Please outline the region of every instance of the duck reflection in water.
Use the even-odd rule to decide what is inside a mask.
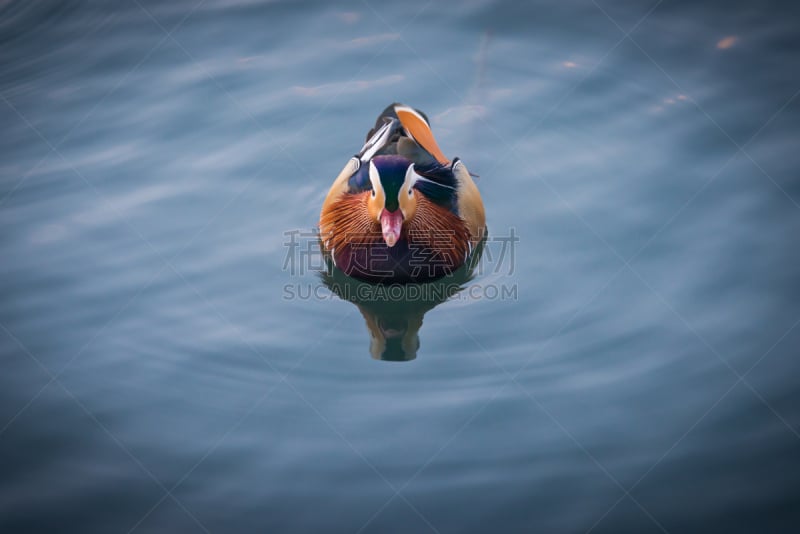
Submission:
[[[409,361],[415,359],[420,346],[419,331],[426,313],[465,289],[468,283],[474,276],[483,251],[485,238],[474,250],[466,263],[450,274],[431,282],[383,285],[361,281],[347,275],[335,266],[326,254],[327,269],[320,273],[323,284],[341,299],[354,303],[364,317],[370,336],[370,352],[373,359],[389,361]]]

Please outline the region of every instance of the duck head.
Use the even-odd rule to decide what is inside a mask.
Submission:
[[[369,163],[369,176],[371,187],[371,191],[367,201],[368,215],[380,224],[383,238],[388,247],[392,247],[401,239],[403,225],[412,219],[416,213],[418,192],[414,187],[420,176],[414,171],[414,164],[404,156],[390,155],[381,155],[373,158]]]

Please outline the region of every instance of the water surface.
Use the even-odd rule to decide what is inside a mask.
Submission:
[[[780,2],[510,2],[261,2],[254,0],[184,0],[168,2],[0,2],[0,356],[4,365],[0,390],[0,529],[7,532],[480,532],[789,532],[797,529],[800,444],[798,233],[800,229],[798,6]],[[363,309],[331,292],[314,269],[287,268],[291,231],[310,232],[328,187],[384,107],[396,100],[425,110],[447,156],[459,156],[478,174],[492,235],[481,271],[451,298],[422,312],[416,357],[400,364],[376,360]],[[502,237],[520,239],[501,261]],[[507,298],[492,298],[491,288],[507,289]]]

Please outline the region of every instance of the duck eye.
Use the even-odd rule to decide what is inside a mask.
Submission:
[[[413,193],[413,189],[411,188],[409,188],[408,192],[408,196],[411,197]]]
[[[375,198],[376,196],[376,192],[374,188],[373,190],[372,188],[371,193],[372,198]]]

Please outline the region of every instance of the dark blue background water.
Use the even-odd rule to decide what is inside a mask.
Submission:
[[[22,2],[0,2],[0,358],[0,529],[4,532],[623,532],[795,532],[800,514],[799,286],[800,13],[796,2],[611,2],[270,2],[227,0],[152,2]],[[427,111],[445,154],[462,157],[478,175],[493,236],[519,235],[512,263],[482,271],[471,283],[480,298],[455,298],[426,313],[416,360],[402,364],[372,360],[365,319],[354,304],[331,296],[314,272],[288,272],[284,232],[314,227],[326,189],[385,105],[400,100]],[[514,288],[517,298],[485,298],[486,287]],[[286,288],[320,288],[315,298],[287,298]]]

